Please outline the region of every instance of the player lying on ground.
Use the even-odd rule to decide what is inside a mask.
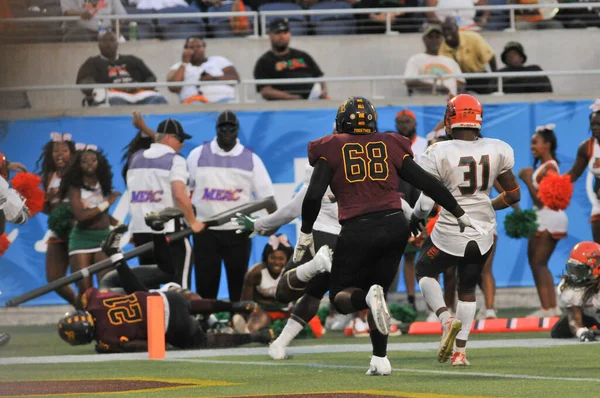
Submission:
[[[594,341],[599,334],[600,322],[600,244],[593,242],[581,242],[574,246],[566,263],[566,272],[562,277],[557,289],[560,301],[567,309],[567,316],[562,317],[554,326],[551,331],[551,338],[568,338],[577,337],[583,342]]]
[[[58,332],[62,339],[72,345],[87,344],[97,340],[96,351],[100,353],[146,351],[147,347],[147,313],[146,302],[148,296],[161,295],[165,305],[166,342],[180,349],[233,347],[252,342],[269,343],[274,336],[272,330],[266,329],[258,333],[248,334],[207,334],[192,315],[200,314],[207,315],[214,312],[227,311],[245,313],[255,308],[244,303],[232,303],[202,299],[191,292],[180,289],[163,292],[150,292],[135,276],[124,260],[120,248],[120,240],[127,227],[121,224],[112,231],[103,245],[103,250],[116,265],[122,283],[127,295],[110,292],[103,292],[95,288],[88,289],[81,298],[81,303],[85,311],[77,311],[62,318],[58,324]],[[162,216],[160,212],[147,215],[147,223],[158,229],[173,217],[174,211]]]
[[[400,178],[435,198],[436,202],[447,209],[457,218],[460,226],[455,232],[463,231],[467,227],[477,228],[449,191],[438,181],[418,166],[413,160],[410,140],[397,134],[384,134],[377,132],[377,113],[373,105],[364,97],[353,97],[346,100],[339,108],[336,117],[336,133],[309,143],[308,150],[309,162],[315,167],[302,207],[302,227],[294,255],[296,262],[308,251],[314,254],[313,226],[319,213],[323,196],[329,185],[338,202],[338,217],[342,228],[334,250],[331,273],[330,299],[340,313],[345,314],[370,309],[368,318],[373,354],[367,375],[391,375],[391,366],[386,356],[388,335],[390,328],[390,316],[384,296],[397,270],[410,234],[408,222],[402,211],[402,203],[398,189]]]
[[[509,207],[520,200],[519,186],[512,170],[514,163],[514,154],[512,148],[500,140],[484,138],[480,135],[483,113],[482,106],[475,97],[463,94],[449,100],[445,115],[446,131],[451,140],[431,145],[420,160],[420,165],[448,188],[459,204],[469,209],[469,215],[485,230],[483,234],[470,230],[456,235],[456,230],[460,223],[446,210],[442,210],[432,232],[423,245],[416,267],[417,280],[427,303],[436,314],[443,325],[443,332],[438,354],[438,362],[446,362],[454,350],[451,365],[469,365],[466,356],[466,344],[476,311],[475,292],[485,263],[492,249],[496,219],[495,211]],[[455,317],[451,316],[444,299],[441,287],[435,277],[456,264],[458,280],[458,303]],[[425,218],[435,203],[430,199],[425,191],[416,202],[410,224],[413,235],[421,231]],[[497,180],[504,191],[492,201],[489,196],[493,182]]]

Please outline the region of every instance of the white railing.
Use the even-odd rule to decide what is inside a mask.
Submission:
[[[251,103],[256,101],[248,96],[250,90],[257,85],[324,83],[368,82],[370,86],[370,99],[384,99],[384,97],[377,94],[376,83],[382,81],[428,80],[434,79],[434,86],[439,87],[444,79],[455,78],[496,78],[498,83],[497,90],[499,95],[503,95],[503,77],[507,77],[572,76],[581,76],[600,75],[600,69],[586,70],[546,71],[511,72],[469,73],[438,75],[422,75],[414,76],[394,75],[372,76],[354,76],[332,77],[287,79],[251,79],[238,81],[232,80],[223,81],[181,82],[145,82],[102,84],[72,84],[0,87],[0,92],[64,90],[90,90],[95,89],[142,88],[174,87],[223,84],[232,85],[236,90],[236,99],[233,103]]]
[[[401,7],[399,8],[364,8],[342,9],[299,10],[266,11],[256,12],[252,11],[238,12],[169,13],[117,15],[102,16],[102,19],[115,21],[117,33],[120,28],[120,21],[127,21],[159,19],[205,18],[218,17],[244,16],[253,17],[253,33],[251,37],[265,36],[266,17],[297,15],[301,16],[320,15],[335,15],[375,13],[386,13],[386,34],[392,34],[392,13],[419,13],[441,11],[445,12],[452,11],[473,10],[473,7],[454,7],[450,8],[432,7]],[[600,8],[600,2],[586,3],[544,4],[517,4],[497,5],[475,6],[475,10],[482,11],[509,11],[509,31],[515,31],[515,10],[561,9],[583,9]],[[78,21],[80,17],[75,16],[61,17],[0,18],[0,24],[41,23]]]

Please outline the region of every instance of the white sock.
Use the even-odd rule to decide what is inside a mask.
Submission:
[[[271,344],[280,346],[287,347],[290,343],[303,329],[304,325],[293,319],[289,318],[279,337]]]
[[[311,280],[318,272],[317,266],[317,262],[314,258],[309,261],[296,267],[296,275],[301,282],[307,282]]]
[[[436,279],[429,277],[422,277],[419,282],[419,286],[424,297],[427,303],[434,313],[437,313],[438,310],[443,307],[446,307],[441,287],[439,283]]]
[[[476,302],[466,302],[458,300],[456,315],[456,318],[461,321],[462,327],[460,331],[457,335],[457,339],[464,340],[468,340],[469,335],[472,324],[476,313]]]
[[[110,260],[114,263],[115,263],[123,259],[123,255],[120,251],[119,253],[116,253],[110,256]]]

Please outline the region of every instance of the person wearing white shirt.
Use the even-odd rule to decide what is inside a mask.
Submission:
[[[265,208],[270,214],[277,209],[274,198],[274,191],[271,179],[261,159],[254,153],[240,143],[238,138],[239,124],[237,117],[233,112],[226,110],[219,115],[216,126],[217,133],[215,139],[192,150],[187,160],[190,177],[189,183],[193,191],[192,202],[196,209],[196,217],[200,222],[215,215],[250,202],[256,199],[272,198],[272,204]],[[227,276],[230,301],[239,301],[241,294],[245,274],[248,267],[251,247],[250,233],[236,234],[237,225],[231,222],[221,226],[208,228],[194,235],[195,276],[197,292],[202,298],[217,298],[221,273],[221,263],[224,262]]]
[[[196,82],[226,80],[241,80],[232,62],[223,56],[206,56],[206,42],[198,37],[191,37],[186,40],[182,54],[182,61],[175,64],[171,67],[166,80],[172,82]],[[224,84],[200,84],[199,86],[193,85],[174,87],[168,87],[171,92],[178,94],[180,102],[187,104],[196,102],[209,103],[223,103],[236,99],[235,87]]]
[[[425,0],[425,7],[436,7],[446,10],[440,10],[433,12],[426,12],[427,19],[431,22],[441,22],[447,17],[451,17],[455,19],[461,31],[462,30],[472,30],[479,31],[486,24],[491,13],[491,10],[486,10],[481,13],[481,17],[476,19],[477,10],[475,6],[481,6],[488,5],[487,0]],[[454,7],[463,8],[459,10],[453,8]]]
[[[450,93],[454,95],[458,94],[465,82],[464,78],[450,78],[440,79],[437,75],[460,74],[461,70],[457,62],[451,58],[437,54],[443,41],[441,25],[431,24],[426,27],[423,36],[423,40],[425,47],[425,52],[411,56],[407,62],[404,75],[408,77],[415,77],[421,75],[435,75],[436,79],[410,79],[405,81],[410,95],[425,95],[446,94]]]

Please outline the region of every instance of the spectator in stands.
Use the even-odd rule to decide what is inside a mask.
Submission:
[[[407,62],[405,70],[405,76],[434,75],[461,74],[460,66],[453,59],[444,56],[438,55],[439,49],[443,41],[442,30],[440,25],[434,24],[430,24],[425,29],[423,36],[423,41],[425,45],[425,52],[411,56]],[[458,94],[460,88],[461,92],[465,82],[463,78],[457,78],[437,79],[413,79],[405,81],[409,95],[418,94],[432,95],[437,94],[446,94],[450,93],[454,95]]]
[[[425,6],[430,7],[436,7],[448,9],[447,11],[426,12],[428,22],[433,23],[441,23],[448,17],[454,18],[460,30],[481,30],[488,20],[491,10],[486,10],[482,12],[480,17],[476,18],[476,6],[488,5],[487,0],[425,0]],[[452,7],[462,7],[471,9],[456,10]]]
[[[552,92],[552,86],[548,76],[536,76],[534,77],[520,77],[502,78],[503,82],[503,92],[508,94],[523,93]],[[499,70],[499,72],[515,72],[542,71],[541,67],[537,65],[524,65],[527,59],[523,46],[517,42],[511,41],[506,44],[500,58],[506,67]]]
[[[112,21],[107,19],[103,19],[102,16],[115,15],[128,15],[120,0],[60,0],[61,9],[65,16],[80,16],[81,19],[74,24],[68,23],[64,24],[65,34],[62,41],[92,41],[98,38],[98,32],[100,25],[106,29],[113,29]]]
[[[289,47],[291,36],[288,19],[277,18],[271,21],[268,26],[271,49],[262,55],[255,64],[254,71],[254,79],[314,78],[321,77],[323,73],[318,65],[308,53]],[[287,100],[310,99],[316,98],[327,99],[326,83],[317,83],[262,85],[257,85],[257,90],[265,100]]]
[[[517,30],[549,29],[560,29],[563,27],[562,23],[554,19],[553,18],[557,10],[550,8],[545,8],[541,9],[535,8],[530,9],[515,10],[515,26]],[[508,4],[537,4],[539,0],[508,0]]]
[[[99,37],[98,47],[100,51],[100,55],[88,58],[80,68],[76,80],[77,84],[121,83],[144,82],[156,82],[156,77],[142,60],[132,55],[122,55],[117,53],[118,47],[117,36],[111,31],[107,31]],[[108,93],[108,100],[110,105],[133,105],[156,104],[167,104],[166,99],[158,92],[151,88],[122,88],[120,89],[111,89]],[[92,90],[86,89],[82,92],[86,95],[90,105],[96,105]]]
[[[463,73],[485,73],[487,63],[493,73],[497,69],[494,51],[488,43],[481,37],[479,33],[471,31],[460,31],[455,18],[448,16],[442,25],[442,29],[445,41],[440,47],[439,54],[454,59],[460,67]],[[481,94],[488,94],[496,91],[496,80],[484,77],[480,78],[472,78],[466,79],[466,85],[465,90],[475,92]]]
[[[563,23],[565,28],[576,29],[582,29],[594,27],[600,28],[600,9],[589,7],[583,7],[581,8],[575,8],[569,9],[563,8],[559,10],[555,18],[557,20]],[[559,0],[560,3],[587,3],[594,2],[593,0]]]
[[[153,9],[158,10],[166,8],[177,7],[187,7],[190,5],[184,0],[128,0],[128,4],[131,6],[135,6],[138,9]]]
[[[226,58],[221,56],[206,56],[206,42],[202,39],[198,37],[191,37],[186,40],[182,54],[181,61],[172,66],[167,76],[167,81],[172,82],[193,82],[227,80],[241,80],[232,62]],[[210,85],[169,87],[169,91],[178,94],[180,102],[185,104],[196,102],[209,103],[217,103],[228,102],[235,99],[235,91],[234,87],[224,84]]]
[[[423,24],[425,17],[423,13],[415,13],[391,12],[391,30],[404,33],[418,32]],[[344,0],[355,8],[388,8],[411,7],[420,7],[419,0]],[[359,33],[369,34],[376,33],[384,33],[386,30],[386,13],[371,13],[369,14],[358,14],[359,24]]]

